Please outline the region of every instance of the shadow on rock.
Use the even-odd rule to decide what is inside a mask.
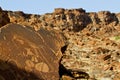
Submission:
[[[19,68],[15,65],[6,61],[0,60],[0,80],[43,80],[43,79],[39,77],[39,78],[33,73],[32,72],[28,72],[24,70]]]

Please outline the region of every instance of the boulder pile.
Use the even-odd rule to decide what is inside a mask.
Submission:
[[[8,78],[11,73],[11,80],[15,79],[18,80],[26,79],[31,80],[36,80],[34,79],[41,80],[77,80],[120,80],[120,13],[111,13],[110,11],[88,12],[81,8],[77,9],[72,9],[56,8],[53,13],[47,13],[43,15],[29,14],[27,14],[21,11],[5,11],[1,9],[0,10],[0,28],[1,26],[0,33],[0,66],[1,64],[0,71],[0,79],[4,80]],[[5,78],[4,75],[8,75],[9,76]],[[16,72],[16,75],[12,74]],[[17,67],[12,67],[13,65]],[[8,69],[11,68],[10,70]]]

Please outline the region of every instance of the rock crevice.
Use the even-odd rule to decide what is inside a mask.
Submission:
[[[10,54],[6,51],[11,51],[12,48],[14,54],[18,52],[14,50],[14,48],[19,50],[17,51],[20,52],[19,48],[23,51],[25,52],[25,53],[21,55],[22,57],[19,62],[19,64],[22,64],[23,55],[31,55],[35,53],[34,55],[41,53],[39,57],[42,62],[35,66],[32,61],[27,61],[25,65],[29,63],[31,65],[29,65],[25,67],[29,70],[33,70],[33,67],[37,69],[39,71],[45,72],[50,70],[54,72],[54,68],[58,72],[47,74],[48,76],[44,76],[45,74],[40,73],[40,75],[42,75],[45,80],[53,80],[53,79],[50,74],[54,74],[57,73],[57,80],[60,72],[60,79],[65,80],[63,79],[70,80],[82,80],[81,78],[85,79],[86,80],[120,80],[120,49],[119,51],[120,45],[120,13],[111,13],[110,11],[88,12],[81,8],[77,9],[72,9],[56,8],[53,13],[47,13],[43,15],[29,14],[24,13],[21,11],[4,11],[0,8],[0,26],[2,31],[5,30],[4,34],[0,33],[1,37],[0,38],[0,44],[2,44],[0,48],[0,51],[6,55]],[[12,31],[9,27],[6,28],[3,26],[9,23],[16,23],[12,26],[20,24],[24,29],[20,31],[19,31],[17,27],[13,27]],[[25,42],[27,44],[23,46],[25,47],[29,47],[31,49],[23,49],[22,46]],[[47,66],[45,62],[48,62],[46,61],[51,61],[49,65]],[[32,59],[32,60],[38,62],[36,61],[40,62],[34,57]],[[55,64],[53,64],[52,60],[56,59]],[[0,59],[4,59],[3,54]],[[15,47],[7,47],[12,45],[9,44],[11,44]],[[15,61],[18,58],[20,57],[15,57]],[[15,35],[11,37],[12,34],[17,34]],[[14,42],[14,45],[11,40],[11,38]],[[41,57],[43,52],[44,53],[43,57]],[[7,32],[10,30],[11,34]],[[30,56],[26,58],[29,60]],[[22,36],[22,34],[26,35],[27,36]],[[43,69],[40,67],[42,64]],[[30,53],[26,53],[27,50]],[[46,79],[51,77],[52,79]],[[5,43],[6,40],[10,40],[6,42]],[[6,36],[8,37],[4,36],[3,35],[8,35]],[[38,51],[38,47],[40,48]],[[9,59],[7,58],[5,57],[5,59]],[[4,78],[2,77],[0,76],[0,78]],[[33,44],[34,42],[34,45],[30,45]],[[6,48],[3,47],[6,46]],[[57,69],[60,68],[60,70]],[[46,57],[49,56],[51,57]],[[52,66],[54,67],[53,69]]]

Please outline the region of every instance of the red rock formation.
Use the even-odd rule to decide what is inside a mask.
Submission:
[[[1,29],[0,38],[0,80],[1,78],[1,77],[6,80],[20,80],[24,79],[37,80],[59,80],[59,61],[62,55],[60,49],[63,44],[62,39],[60,36],[60,35],[53,31],[49,31],[42,29],[41,29],[38,31],[36,31],[32,29],[30,29],[21,25],[15,24],[9,24],[5,26],[4,25]]]
[[[101,11],[97,13],[95,12],[87,12],[84,10],[80,8],[81,9],[70,9],[56,8],[53,13],[47,13],[43,15],[27,14],[26,14],[22,12],[2,11],[0,8],[1,13],[7,13],[11,23],[15,23],[23,25],[32,27],[35,30],[36,34],[41,34],[39,35],[43,37],[43,39],[46,43],[45,48],[47,44],[48,48],[49,46],[47,53],[46,51],[46,56],[50,51],[50,56],[52,55],[51,48],[56,51],[61,48],[63,54],[64,54],[61,59],[60,66],[63,66],[60,69],[61,74],[60,72],[61,79],[68,79],[66,80],[78,79],[85,78],[83,79],[93,80],[97,79],[98,80],[103,80],[107,79],[112,80],[120,80],[119,76],[120,68],[119,63],[120,65],[120,49],[119,51],[120,45],[120,17],[119,13],[112,13],[108,11]],[[51,34],[47,31],[45,30],[55,30],[55,31],[60,33],[64,36],[63,38],[66,45],[62,47],[57,45],[59,45],[60,44],[53,41],[59,40],[58,36],[56,37],[52,37],[50,36],[55,34]],[[29,41],[28,36],[25,36],[25,39]],[[39,40],[37,37],[36,40],[39,44]],[[44,50],[45,49],[41,50],[40,48],[39,52]],[[55,57],[51,58],[49,59],[53,59],[57,57]],[[7,50],[3,48],[4,52],[5,51]],[[19,43],[22,40],[18,40]],[[43,63],[39,65],[43,64],[45,66],[47,66]],[[57,64],[56,62],[57,66],[58,68],[58,62]],[[46,34],[50,34],[51,35],[46,35]],[[45,59],[48,58],[47,56]],[[42,60],[42,59],[43,58],[39,59]],[[29,62],[30,61],[26,62],[29,63]],[[48,70],[48,69],[49,68],[45,69]],[[45,29],[40,29],[43,28]],[[43,35],[45,34],[46,36]],[[52,65],[52,60],[51,63]],[[37,69],[40,70],[42,69]]]

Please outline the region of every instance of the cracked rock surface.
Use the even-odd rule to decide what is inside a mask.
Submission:
[[[47,36],[43,36],[43,37],[46,41],[46,45],[51,45],[49,49],[51,48],[56,50],[56,47],[57,47],[57,49],[61,50],[62,54],[60,57],[60,63],[57,61],[59,65],[59,68],[60,80],[120,80],[120,13],[112,13],[109,11],[90,12],[86,12],[85,10],[81,8],[77,9],[70,9],[56,8],[53,13],[47,13],[43,15],[27,14],[26,14],[21,11],[15,11],[17,12],[9,11],[3,11],[0,8],[0,12],[4,12],[8,15],[9,19],[9,23],[16,23],[34,29],[38,34],[41,28],[42,28],[46,30],[53,30],[57,32],[61,35],[64,40],[65,41],[60,41],[60,43],[65,43],[64,47],[63,45],[58,47],[59,43],[56,43],[54,39],[51,37]],[[39,65],[41,65],[45,66],[47,71],[49,70],[44,63],[40,63]],[[35,68],[39,71],[44,70],[44,69]],[[45,80],[54,80],[49,78],[46,79],[45,77]],[[44,35],[44,31],[39,34]],[[45,34],[50,34],[47,33],[45,30]],[[53,34],[51,34],[51,35],[55,35]],[[49,52],[50,51],[46,52],[49,53]],[[57,46],[55,47],[52,46]],[[30,61],[26,62],[27,63]]]
[[[60,48],[63,44],[62,41],[62,37],[61,39],[60,35],[53,31],[49,31],[44,29],[40,29],[39,31],[35,31],[34,29],[30,29],[27,27],[21,25],[15,24],[11,23],[13,24],[8,24],[4,26],[1,28],[0,37],[0,80],[59,80],[59,61],[62,55],[61,51],[60,53]],[[49,39],[53,38],[52,39],[52,40]]]

